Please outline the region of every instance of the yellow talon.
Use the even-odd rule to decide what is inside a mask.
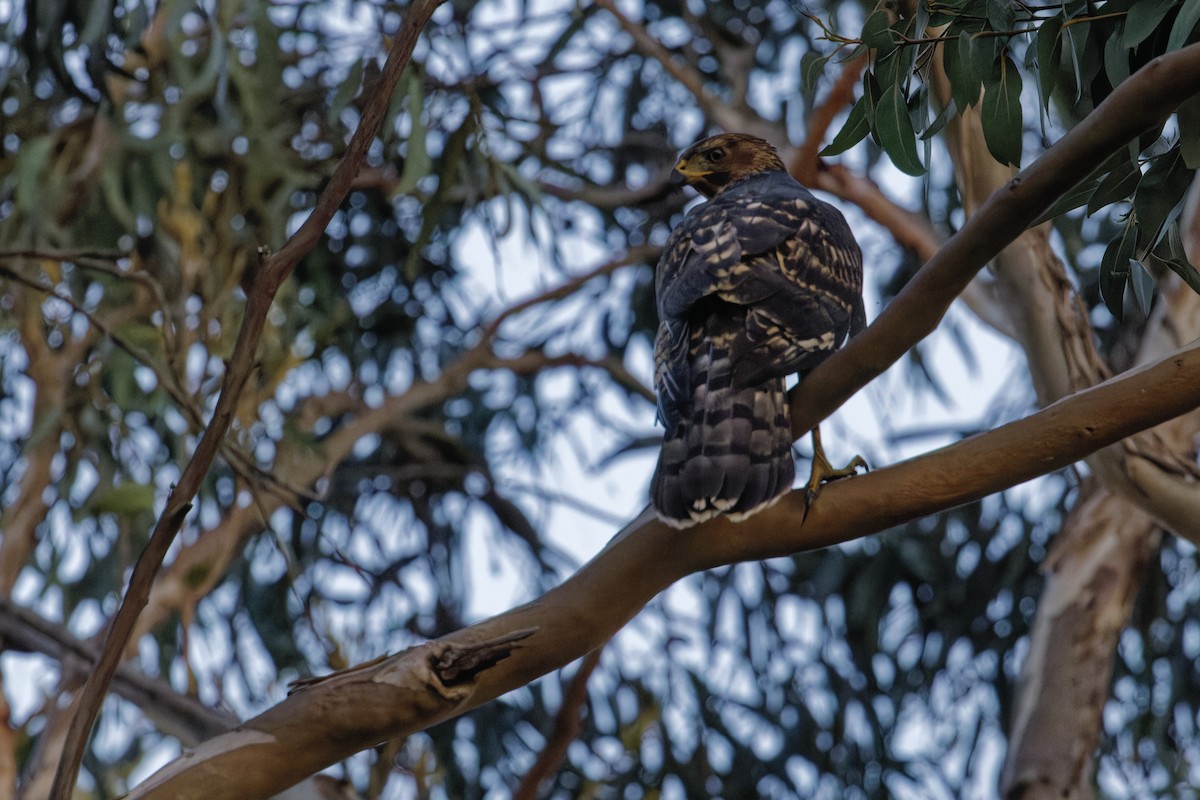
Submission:
[[[822,484],[835,480],[856,475],[859,467],[869,470],[869,465],[860,455],[856,455],[847,465],[839,469],[833,467],[825,455],[821,441],[819,426],[812,429],[813,449],[814,453],[811,473],[807,485],[807,492],[805,510],[805,517],[818,495]]]

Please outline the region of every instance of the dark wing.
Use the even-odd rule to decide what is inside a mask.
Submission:
[[[688,344],[694,324],[726,303],[747,308],[745,329],[734,345],[735,384],[745,386],[813,367],[831,353],[864,318],[861,305],[862,255],[843,217],[834,207],[817,199],[784,172],[773,172],[744,181],[690,212],[669,239],[655,277],[661,326],[656,346],[657,378],[661,418],[668,423],[675,407],[689,396]]]
[[[787,231],[780,241],[757,253],[744,246],[742,260],[746,268],[727,295],[732,301],[749,306],[745,335],[735,356],[735,385],[752,385],[764,380],[812,369],[866,325],[862,299],[862,254],[844,218],[834,207],[815,198],[803,189],[788,191],[786,186],[745,203],[745,216],[760,221],[756,227]]]

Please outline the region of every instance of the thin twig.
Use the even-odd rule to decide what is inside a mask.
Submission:
[[[575,277],[542,293],[511,305],[499,314],[484,328],[482,342],[487,343],[494,339],[503,323],[509,318],[534,306],[561,299],[575,292],[586,283],[599,276],[609,274],[620,268],[634,264],[651,262],[656,260],[662,248],[658,246],[645,245],[633,248],[621,257],[605,263],[581,275]]]
[[[513,800],[536,800],[540,785],[559,769],[566,756],[568,747],[581,733],[581,711],[587,699],[587,681],[600,662],[603,647],[598,647],[584,656],[563,695],[560,707],[555,717],[553,730],[547,738],[546,744],[534,764],[524,776],[512,796]]]

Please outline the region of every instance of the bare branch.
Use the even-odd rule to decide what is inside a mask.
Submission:
[[[700,74],[677,58],[642,25],[632,20],[617,8],[613,0],[596,0],[595,4],[612,14],[624,30],[633,38],[638,50],[659,62],[667,72],[693,95],[702,111],[726,131],[747,131],[771,140],[778,139],[776,126],[766,122],[756,115],[749,117],[741,113],[707,88]]]
[[[189,746],[224,732],[237,725],[237,718],[202,704],[198,699],[179,694],[163,681],[151,678],[129,665],[122,665],[115,673],[112,686],[115,693],[138,706],[159,728]],[[9,599],[0,597],[0,635],[6,651],[39,652],[62,662],[62,674],[86,671],[99,655],[99,648],[93,643],[79,639],[63,626],[48,622],[39,615],[14,603]]]
[[[471,373],[483,369],[505,370],[521,376],[556,367],[593,368],[603,370],[625,389],[654,403],[654,393],[631,374],[617,358],[593,360],[571,352],[550,357],[538,349],[507,358],[496,356],[491,346],[504,320],[539,304],[566,297],[599,275],[610,273],[623,265],[637,263],[653,258],[659,248],[644,247],[604,264],[565,283],[510,306],[484,327],[480,340],[434,379],[414,383],[406,392],[388,398],[377,408],[369,408],[343,394],[313,399],[319,411],[304,407],[301,412],[305,425],[311,425],[320,414],[345,414],[353,417],[322,441],[319,451],[280,443],[274,476],[276,486],[313,487],[323,477],[328,477],[349,455],[356,443],[366,435],[411,429],[415,415],[464,391]],[[154,629],[173,613],[196,603],[218,584],[248,538],[262,530],[265,518],[290,497],[285,493],[277,492],[262,500],[260,508],[232,508],[218,525],[206,531],[196,542],[181,550],[173,562],[156,576],[149,599],[130,637],[131,642]]]
[[[484,328],[482,345],[490,345],[490,340],[494,338],[502,324],[509,318],[534,306],[561,299],[572,294],[589,281],[599,276],[609,274],[622,267],[640,263],[651,263],[657,259],[662,248],[658,246],[644,245],[634,248],[621,257],[605,263],[583,274],[573,278],[540,294],[518,302],[501,312]]]

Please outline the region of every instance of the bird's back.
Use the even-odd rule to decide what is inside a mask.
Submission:
[[[725,182],[707,202],[692,209],[671,234],[655,275],[660,326],[655,351],[659,414],[667,430],[652,486],[652,500],[662,519],[682,527],[724,512],[739,518],[769,505],[790,488],[794,473],[784,377],[813,368],[862,326],[862,255],[843,216],[832,206],[819,200],[781,169],[769,169]],[[711,181],[708,172],[694,171],[701,179]],[[675,169],[688,161],[687,150]]]

